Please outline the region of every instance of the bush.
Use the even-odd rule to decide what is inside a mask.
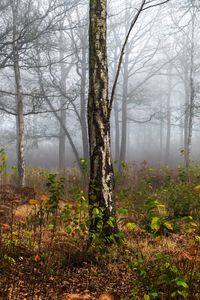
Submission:
[[[199,194],[198,194],[194,191],[194,187],[190,183],[186,182],[181,182],[177,183],[173,182],[169,182],[171,183],[166,187],[162,188],[159,192],[159,196],[165,204],[169,210],[169,214],[175,217],[182,217],[190,215],[194,217],[199,217],[200,205],[200,199]]]

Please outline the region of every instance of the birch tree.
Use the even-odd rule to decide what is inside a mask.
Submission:
[[[106,39],[107,27],[106,23],[107,7],[107,0],[90,0],[90,14],[89,37],[89,87],[88,110],[89,147],[90,159],[90,173],[89,196],[89,203],[91,207],[90,212],[91,222],[90,229],[90,233],[94,233],[102,230],[103,234],[108,237],[117,232],[116,222],[111,224],[109,221],[115,221],[114,184],[114,180],[113,167],[111,158],[110,137],[110,105],[108,97],[108,77],[107,54],[107,46]],[[101,213],[103,213],[103,218],[101,218]]]
[[[118,231],[116,223],[116,215],[114,195],[114,177],[110,143],[110,116],[115,94],[115,91],[127,43],[132,30],[140,15],[143,11],[152,7],[168,2],[170,0],[162,1],[150,1],[142,0],[136,14],[131,22],[123,43],[120,55],[115,78],[111,94],[111,100],[108,96],[108,75],[107,52],[107,0],[90,0],[89,27],[89,86],[88,109],[89,152],[90,158],[90,174],[89,193],[90,215],[91,224],[90,225],[90,233],[93,238],[98,231],[101,237],[105,238],[106,242],[112,242],[116,240]]]

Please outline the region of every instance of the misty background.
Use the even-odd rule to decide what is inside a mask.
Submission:
[[[0,147],[6,150],[11,165],[16,163],[16,119],[17,115],[14,64],[16,58],[13,54],[13,45],[16,41],[13,36],[13,25],[17,28],[18,57],[23,95],[26,143],[25,148],[25,158],[28,165],[52,168],[63,168],[77,165],[76,149],[79,158],[88,159],[87,130],[88,65],[88,0],[18,0],[17,15],[12,13],[12,1],[0,0],[0,117]],[[199,2],[194,0],[172,0],[165,5],[143,11],[133,30],[126,49],[114,100],[111,121],[111,138],[113,159],[120,168],[117,162],[140,162],[146,160],[153,164],[161,163],[175,165],[186,162],[186,154],[190,155],[192,160],[199,161],[200,121],[200,107],[199,96],[200,88],[199,75],[200,69]],[[127,32],[140,1],[116,0],[108,2],[108,36],[109,86],[111,90],[117,69],[120,52]]]

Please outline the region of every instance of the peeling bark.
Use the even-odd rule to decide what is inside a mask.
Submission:
[[[89,193],[90,215],[91,219],[90,232],[99,232],[99,218],[94,213],[93,208],[96,206],[103,211],[102,227],[101,230],[104,237],[108,237],[112,234],[117,232],[117,226],[115,220],[113,226],[108,224],[108,220],[112,217],[115,219],[114,182],[113,166],[111,158],[110,139],[110,108],[108,96],[108,74],[107,59],[106,36],[106,32],[107,0],[91,0],[90,4],[89,52],[89,88],[88,111],[89,150],[90,158],[90,174]]]

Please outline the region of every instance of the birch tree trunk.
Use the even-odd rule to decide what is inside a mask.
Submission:
[[[25,160],[24,156],[25,136],[24,120],[23,107],[23,95],[21,77],[19,61],[19,53],[18,49],[17,32],[17,19],[18,3],[13,0],[12,3],[13,28],[13,52],[14,68],[15,82],[16,104],[16,108],[17,116],[16,120],[17,142],[17,155],[18,177],[18,185],[22,188],[25,184]]]
[[[113,167],[111,158],[110,139],[110,105],[108,97],[108,78],[107,55],[106,35],[107,29],[106,21],[107,13],[107,0],[90,0],[90,15],[89,38],[89,87],[88,110],[88,121],[89,143],[90,167],[89,198],[90,212],[90,218],[91,222],[90,227],[90,234],[100,233],[101,237],[105,238],[107,242],[111,242],[110,237],[118,231],[117,228],[115,214],[114,189],[114,180]]]

